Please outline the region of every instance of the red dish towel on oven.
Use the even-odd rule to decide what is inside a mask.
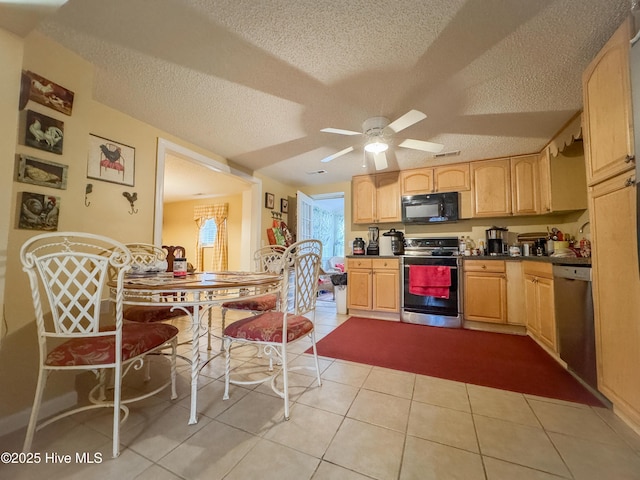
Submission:
[[[414,295],[429,296],[447,299],[449,298],[449,288],[451,285],[451,269],[447,266],[437,266],[409,265],[409,293]]]

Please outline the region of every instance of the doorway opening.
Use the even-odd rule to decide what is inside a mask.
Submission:
[[[158,138],[156,184],[154,230],[154,244],[163,245],[163,229],[165,210],[165,187],[167,181],[178,181],[181,176],[174,173],[165,175],[167,166],[176,159],[182,161],[179,172],[183,173],[192,166],[194,169],[244,184],[245,188],[241,191],[242,201],[242,211],[237,245],[240,252],[254,251],[260,243],[260,223],[252,220],[260,218],[262,190],[262,184],[260,180],[218,161],[161,138]],[[253,268],[252,261],[249,255],[239,255],[236,264],[236,268],[249,271]],[[184,212],[187,222],[193,226],[194,241],[189,243],[195,244],[196,229],[193,220],[193,210]],[[187,179],[183,188],[186,192],[192,187]],[[199,192],[190,191],[193,195]],[[184,247],[190,248],[191,244]],[[203,196],[203,202],[207,201]]]
[[[318,302],[319,306],[336,306],[336,287],[332,282],[331,276],[344,272],[345,256],[345,229],[344,196],[343,192],[312,196],[311,221],[312,237],[321,241],[323,246],[322,263],[322,272],[319,289]]]

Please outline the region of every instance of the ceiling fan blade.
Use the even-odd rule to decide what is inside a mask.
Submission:
[[[399,144],[400,148],[401,147],[424,151],[432,153],[438,153],[442,151],[444,147],[444,145],[436,143],[430,142],[411,139],[406,139]]]
[[[328,133],[332,133],[344,135],[361,135],[361,132],[358,132],[347,130],[332,128],[325,128],[320,131],[323,132]]]
[[[387,160],[385,152],[381,152],[379,153],[375,153],[373,154],[374,162],[376,170],[383,170],[387,168],[388,166]]]
[[[394,121],[387,126],[396,133],[426,118],[425,114],[419,111],[415,110],[411,110]]]
[[[336,153],[326,157],[322,159],[321,160],[322,163],[326,163],[331,161],[354,150],[354,147],[349,147]]]

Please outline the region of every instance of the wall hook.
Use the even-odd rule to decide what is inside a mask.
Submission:
[[[91,203],[91,202],[88,201],[88,194],[92,193],[92,188],[93,188],[92,184],[88,183],[90,184],[86,184],[85,193],[85,200],[84,202],[86,207],[89,207]]]
[[[131,210],[130,208],[129,214],[131,215],[136,214],[138,213],[138,209],[134,208],[134,204],[137,200],[137,192],[130,193],[128,192],[123,192],[123,196],[126,197],[130,204]]]

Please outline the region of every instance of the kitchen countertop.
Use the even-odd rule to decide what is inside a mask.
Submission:
[[[496,256],[469,256],[461,257],[465,260],[482,260],[491,261],[495,260],[518,261],[531,261],[556,264],[559,265],[582,265],[591,266],[591,258],[575,257],[564,257],[542,256],[520,256],[514,257],[506,255],[500,255]],[[398,258],[402,257],[393,255],[389,256],[365,255],[347,255],[346,258]]]

